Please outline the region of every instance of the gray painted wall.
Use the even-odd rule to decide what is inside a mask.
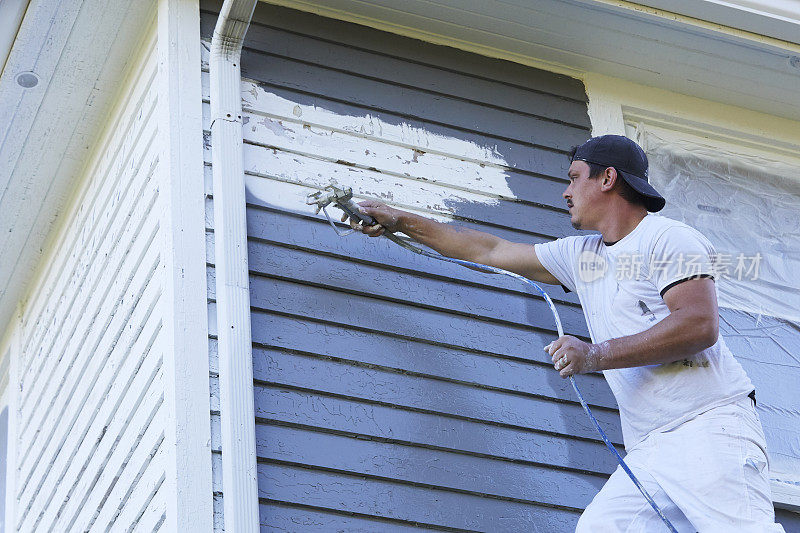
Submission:
[[[300,531],[404,531],[422,528],[446,531],[572,531],[580,513],[616,466],[567,385],[553,370],[541,348],[557,336],[546,304],[515,283],[416,256],[384,240],[337,237],[323,219],[309,214],[300,204],[310,185],[332,176],[368,196],[380,196],[423,212],[449,214],[457,223],[531,244],[575,233],[563,204],[568,148],[590,137],[585,93],[581,82],[549,73],[260,3],[242,57],[253,345],[262,530]],[[452,193],[440,203],[400,190],[404,183],[413,189],[417,159],[429,158],[444,138],[485,149],[488,168],[496,155],[506,162],[501,171],[511,193],[486,204],[458,191],[480,186],[453,176]],[[613,441],[622,442],[615,402],[601,375],[581,376],[579,384]],[[389,168],[393,163],[348,151],[354,136],[360,151],[370,152],[375,142],[392,145],[391,127],[427,133],[404,136],[396,152],[413,149],[407,177]],[[576,296],[551,288],[567,333],[589,338]],[[315,144],[315,134],[330,141],[332,126],[315,122],[310,113],[341,118],[343,126],[335,132],[343,155],[325,152],[331,145]],[[207,205],[209,301],[214,315],[213,214],[211,197]],[[215,458],[219,458],[217,373],[211,372]],[[218,4],[204,3],[202,38],[210,42]],[[220,484],[215,489],[218,528],[222,528]],[[446,153],[450,159],[482,163],[470,154]],[[217,369],[213,320],[210,347],[213,369]],[[379,194],[379,184],[394,181],[396,188]],[[294,105],[294,116],[281,110],[286,101]]]

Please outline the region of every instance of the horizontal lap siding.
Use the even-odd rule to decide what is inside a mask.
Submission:
[[[164,479],[163,384],[160,307],[163,289],[158,184],[157,102],[155,41],[151,39],[133,69],[119,109],[110,118],[109,131],[89,167],[73,206],[64,215],[68,220],[30,298],[23,308],[21,326],[20,384],[16,456],[9,464],[16,478],[16,526],[21,531],[45,531],[126,530],[141,526],[151,531],[163,522],[166,499],[158,490]],[[140,517],[148,521],[138,526]]]
[[[800,428],[786,414],[800,412],[800,398],[794,393],[800,383],[800,372],[797,353],[800,353],[800,331],[795,324],[783,319],[720,307],[720,332],[729,348],[741,363],[756,388],[757,407],[764,429],[773,477],[781,479],[789,477],[783,474],[797,471],[797,459],[800,454]],[[796,521],[800,520],[800,515],[796,515]]]
[[[482,274],[408,253],[384,239],[338,238],[325,220],[305,205],[305,195],[334,181],[352,187],[357,197],[382,199],[410,211],[530,244],[574,234],[561,195],[566,186],[567,150],[590,136],[585,92],[576,80],[301,13],[260,4],[250,29],[241,61],[244,147],[261,523],[264,530],[311,531],[409,531],[415,529],[495,531],[541,530],[572,531],[580,514],[615,466],[566,382],[557,376],[541,348],[557,335],[547,303],[513,280]],[[215,271],[207,61],[217,5],[202,13],[206,147],[207,229],[212,415],[216,528],[223,528],[219,394],[215,314]],[[581,387],[614,442],[621,440],[615,401],[601,375],[582,376]],[[551,291],[567,332],[589,337],[576,297],[557,288]]]

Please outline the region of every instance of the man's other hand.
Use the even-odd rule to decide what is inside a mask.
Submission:
[[[559,371],[561,377],[566,378],[572,375],[598,370],[602,362],[611,357],[609,342],[594,344],[584,342],[570,335],[563,335],[548,345],[544,349],[551,357],[555,369]]]

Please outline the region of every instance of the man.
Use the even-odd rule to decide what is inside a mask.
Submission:
[[[619,405],[628,465],[679,531],[784,531],[774,520],[763,431],[756,411],[753,385],[718,333],[718,311],[713,267],[714,247],[701,233],[683,223],[653,214],[663,208],[665,200],[647,181],[647,156],[637,144],[623,136],[595,137],[573,150],[568,176],[571,182],[563,194],[575,229],[594,230],[600,234],[572,236],[534,245],[513,243],[485,233],[454,227],[370,201],[360,203],[362,211],[379,223],[365,228],[351,221],[353,227],[373,237],[397,230],[445,255],[510,270],[542,283],[559,284],[579,297],[593,342],[587,343],[566,334],[545,347],[561,377],[602,370]],[[577,531],[663,531],[663,523],[624,472],[618,468],[581,516]]]

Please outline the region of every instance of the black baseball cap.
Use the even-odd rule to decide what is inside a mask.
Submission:
[[[657,212],[665,206],[665,199],[648,183],[648,162],[646,154],[639,145],[627,137],[618,135],[604,135],[597,137],[593,137],[578,147],[571,161],[579,160],[608,167],[614,167],[619,175],[635,190],[645,197],[645,206],[648,212]]]

